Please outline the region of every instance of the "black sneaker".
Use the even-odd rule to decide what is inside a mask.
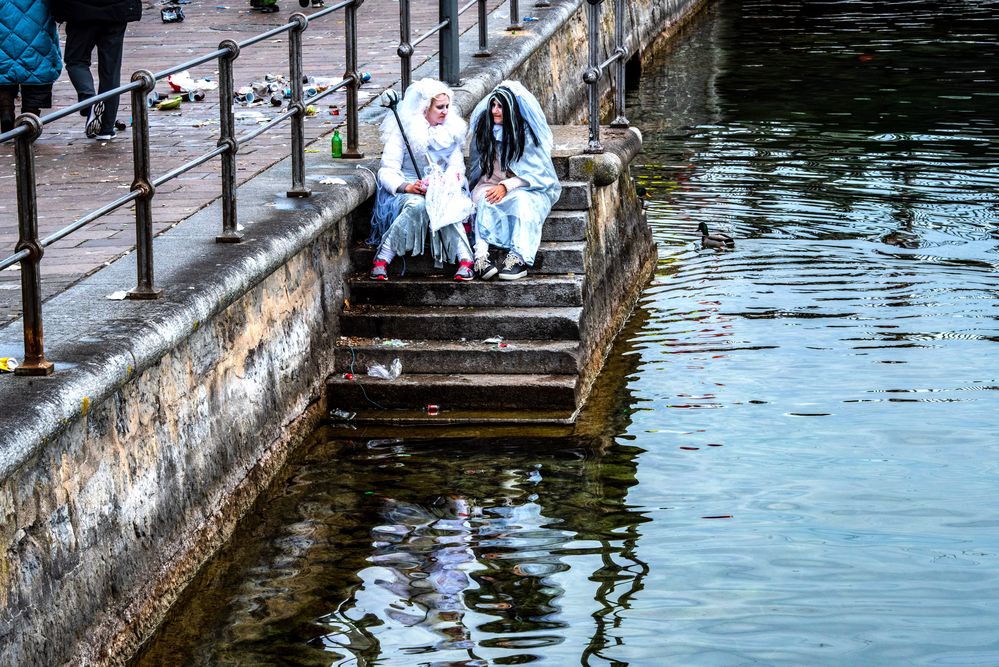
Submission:
[[[486,256],[482,257],[476,258],[474,266],[476,275],[480,280],[489,280],[495,277],[499,270],[497,266]]]
[[[499,271],[498,278],[501,280],[516,280],[527,276],[527,268],[525,264],[516,253],[510,252],[503,261],[503,268]]]
[[[85,134],[87,138],[96,138],[101,128],[101,117],[103,114],[105,106],[104,101],[100,101],[90,107],[85,126]]]

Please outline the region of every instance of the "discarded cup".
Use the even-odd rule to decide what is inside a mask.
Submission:
[[[439,409],[440,411],[439,405],[435,404],[428,404],[425,409],[428,415],[434,416],[439,414]]]
[[[371,73],[366,71],[361,73],[360,77],[361,81],[361,83],[366,83],[370,81],[371,79]]]
[[[0,359],[0,372],[14,372],[19,365],[18,359],[11,357],[4,357]]]
[[[390,368],[386,368],[383,364],[375,364],[368,368],[368,375],[370,376],[392,381],[398,378],[402,371],[401,359],[395,358],[392,362]]]
[[[198,101],[203,101],[205,98],[205,93],[200,90],[196,89],[194,90],[190,90],[185,93],[184,97],[187,101],[191,102]]]
[[[282,106],[283,102],[283,97],[277,94],[272,94],[270,97],[270,104],[273,106],[278,107]]]

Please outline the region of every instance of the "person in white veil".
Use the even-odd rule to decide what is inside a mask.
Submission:
[[[434,172],[460,183],[467,196],[467,184],[462,151],[467,125],[450,107],[453,94],[450,88],[438,80],[425,78],[410,85],[398,107],[398,116],[405,131],[405,140],[394,115],[388,115],[381,126],[384,148],[377,176],[378,186],[372,224],[372,236],[369,242],[378,246],[370,275],[374,280],[388,280],[388,266],[397,254],[419,255],[425,253],[428,235],[432,255],[438,268],[445,262],[460,264],[454,280],[467,281],[473,278],[471,248],[461,223],[457,222],[432,229],[426,199],[429,179],[419,177]],[[419,165],[419,173],[414,164],[414,158]]]
[[[562,190],[551,158],[554,143],[552,133],[538,101],[523,85],[514,81],[504,81],[476,106],[470,118],[473,135],[470,150],[471,182],[475,183],[471,198],[475,204],[475,271],[479,278],[487,280],[497,276],[504,280],[515,280],[527,276],[527,267],[532,266],[540,243],[542,226]],[[507,250],[501,269],[490,259],[489,245]]]

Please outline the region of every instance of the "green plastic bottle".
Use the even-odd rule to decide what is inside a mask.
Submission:
[[[342,158],[342,139],[337,128],[335,129],[331,141],[331,156],[334,158]]]

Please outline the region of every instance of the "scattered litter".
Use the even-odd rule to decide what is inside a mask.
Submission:
[[[440,409],[438,405],[434,404],[428,404],[425,409],[428,415],[433,416],[439,414]]]
[[[333,177],[327,177],[320,180],[320,184],[331,185],[346,185],[346,181],[341,178]]]
[[[304,152],[307,153],[318,153],[321,151],[318,149],[304,149]]]
[[[106,295],[106,298],[110,300],[124,300],[127,296],[127,291],[117,291],[110,294]]]
[[[375,364],[368,368],[368,375],[374,377],[384,379],[389,381],[393,381],[401,375],[402,370],[401,359],[395,358],[392,362],[390,368],[386,368],[383,364]]]
[[[175,110],[180,108],[182,100],[180,96],[164,99],[156,104],[155,108],[160,111]]]
[[[174,92],[183,93],[194,91],[209,91],[218,89],[218,83],[208,78],[202,78],[195,80],[187,69],[183,71],[168,76],[166,80],[168,84]]]
[[[388,339],[383,341],[380,345],[388,347],[405,347],[410,343],[397,339]]]
[[[500,335],[495,337],[487,338],[482,341],[483,343],[492,344],[497,344],[503,342],[503,339]]]
[[[315,105],[307,105],[305,112],[306,117],[312,117],[317,115],[319,110]]]
[[[350,421],[356,416],[356,412],[350,412],[338,409],[333,409],[330,413],[331,417],[339,419],[346,421]]]
[[[522,20],[526,22],[535,22],[540,20],[536,17],[524,17]]]
[[[238,120],[251,120],[260,123],[267,122],[268,118],[263,113],[256,111],[242,111],[234,113],[234,118]]]
[[[18,359],[11,357],[4,357],[0,359],[0,372],[14,372],[19,365]]]
[[[185,18],[185,14],[179,4],[171,4],[160,9],[161,19],[163,23],[176,23],[183,22]]]

